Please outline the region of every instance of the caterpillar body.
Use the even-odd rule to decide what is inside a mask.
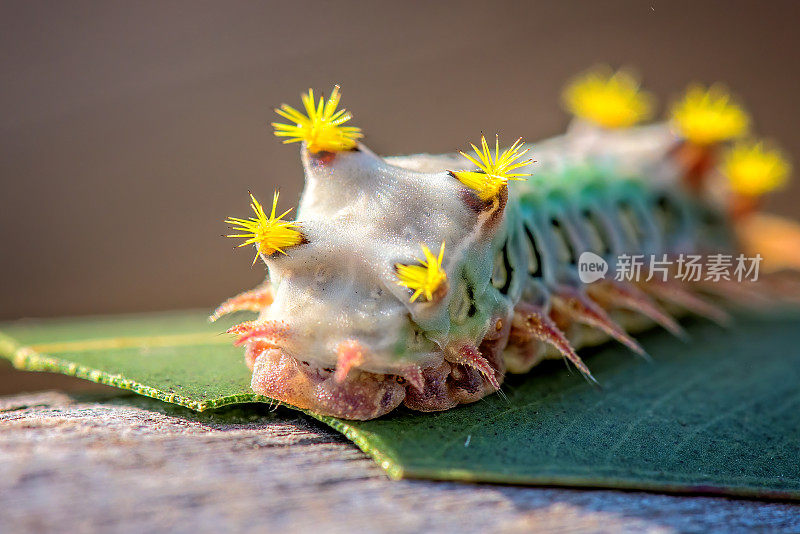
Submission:
[[[276,134],[300,143],[306,182],[294,222],[276,214],[277,192],[269,215],[253,197],[254,218],[228,220],[268,267],[268,280],[260,287],[230,299],[218,308],[211,319],[236,310],[255,310],[259,317],[229,329],[244,347],[254,392],[320,413],[351,419],[370,419],[386,414],[402,404],[419,411],[438,411],[475,401],[499,389],[506,373],[525,373],[545,358],[566,358],[589,380],[595,380],[575,349],[613,339],[642,355],[647,353],[630,334],[657,324],[683,337],[677,316],[691,312],[725,323],[729,316],[712,296],[739,299],[774,293],[775,284],[759,284],[757,288],[731,280],[687,281],[665,275],[635,280],[614,280],[613,272],[630,257],[667,258],[680,254],[733,255],[746,248],[738,228],[766,220],[753,212],[758,196],[789,173],[785,161],[761,145],[738,146],[738,157],[751,156],[746,165],[730,163],[727,182],[715,158],[717,145],[747,127],[743,111],[714,87],[696,103],[706,123],[689,113],[691,91],[670,123],[632,126],[647,113],[650,102],[627,73],[593,73],[567,91],[567,104],[579,117],[566,134],[531,146],[516,142],[506,151],[482,138],[473,155],[379,157],[362,144],[360,129],[343,125],[351,115],[338,107],[338,86],[327,101],[304,94],[305,115],[286,105],[278,110],[291,124],[275,124]],[[587,253],[610,273],[587,284],[581,256]],[[798,231],[786,222],[770,226],[797,239]],[[791,278],[781,274],[781,293]],[[530,152],[537,161],[521,159]]]

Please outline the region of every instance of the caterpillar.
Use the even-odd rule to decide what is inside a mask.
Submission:
[[[259,317],[228,329],[244,349],[254,392],[321,414],[361,420],[379,417],[402,405],[423,412],[446,410],[500,390],[506,373],[525,373],[546,358],[563,358],[590,381],[595,380],[576,349],[614,339],[644,357],[647,352],[631,334],[658,324],[678,336],[685,335],[677,317],[691,312],[725,324],[730,318],[720,299],[750,302],[798,293],[793,277],[778,274],[747,285],[728,277],[683,279],[673,263],[648,280],[618,279],[609,275],[641,256],[645,270],[682,254],[739,259],[768,233],[800,245],[800,232],[792,223],[757,212],[760,196],[784,184],[790,171],[788,160],[769,144],[747,140],[750,117],[723,86],[693,86],[674,106],[667,122],[638,125],[652,115],[653,99],[629,71],[600,68],[572,81],[564,92],[564,105],[576,117],[565,134],[530,146],[519,140],[501,150],[499,138],[471,145],[473,153],[379,157],[362,144],[363,131],[349,124],[351,112],[339,108],[340,89],[316,100],[312,89],[302,95],[303,112],[284,104],[275,112],[289,122],[272,124],[285,143],[299,143],[305,182],[295,220],[288,220],[289,209],[277,216],[278,192],[268,210],[251,194],[252,217],[227,219],[242,246],[253,246],[269,272],[263,285],[225,301],[210,318],[241,310],[256,311]],[[771,247],[765,263],[784,268],[800,265],[785,242]],[[595,260],[587,268],[581,257]]]

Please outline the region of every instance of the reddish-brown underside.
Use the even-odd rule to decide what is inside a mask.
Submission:
[[[651,283],[628,287],[624,298],[609,301],[609,289],[603,290],[602,307],[593,301],[609,325],[598,324],[595,315],[581,316],[581,305],[566,312],[563,305],[544,310],[525,303],[518,304],[510,317],[496,317],[479,346],[455,342],[443,350],[444,358],[440,364],[422,369],[411,366],[401,374],[375,374],[352,368],[343,376],[334,369],[322,369],[287,356],[271,340],[255,337],[246,343],[246,361],[253,371],[252,387],[255,392],[319,413],[349,419],[371,419],[390,412],[401,404],[418,411],[442,411],[461,404],[474,402],[499,389],[507,372],[524,373],[546,358],[563,357],[574,365],[588,378],[593,380],[589,370],[575,352],[576,347],[596,344],[615,337],[635,351],[641,347],[627,334],[651,327],[667,316],[673,322],[672,314],[696,313],[719,322],[728,322],[728,315],[707,296],[713,292],[719,297],[751,306],[758,301],[766,305],[777,298],[797,301],[800,294],[800,281],[795,273],[784,272],[765,277],[756,284],[707,285],[668,283]],[[659,311],[659,317],[650,317],[642,313],[641,301]],[[631,306],[630,295],[634,290],[641,302]],[[557,296],[553,301],[563,300],[565,296]]]

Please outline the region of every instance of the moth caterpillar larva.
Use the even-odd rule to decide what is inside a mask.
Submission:
[[[225,302],[211,318],[237,310],[258,311],[258,319],[232,327],[253,371],[252,390],[314,412],[352,419],[371,419],[404,404],[415,410],[436,411],[475,401],[499,389],[507,372],[524,373],[545,358],[566,358],[588,379],[594,379],[575,349],[612,338],[643,356],[646,350],[630,333],[657,324],[679,336],[685,335],[675,316],[692,312],[724,323],[729,317],[708,293],[738,299],[770,293],[772,276],[755,285],[728,279],[688,279],[679,272],[687,263],[665,263],[680,255],[737,256],[742,246],[738,231],[760,217],[754,210],[760,195],[784,183],[790,167],[778,152],[757,143],[740,144],[720,160],[720,146],[747,133],[749,116],[721,87],[694,87],[673,107],[669,122],[635,126],[653,111],[653,99],[630,73],[599,70],[574,81],[564,93],[564,104],[577,118],[566,134],[529,146],[518,139],[506,150],[482,137],[471,153],[380,158],[361,143],[361,129],[347,125],[352,114],[339,108],[339,88],[317,102],[311,89],[302,98],[304,113],[286,105],[275,111],[289,123],[273,123],[276,135],[299,144],[306,180],[295,221],[280,210],[277,191],[268,211],[251,195],[254,217],[227,219],[243,245],[253,245],[269,271],[265,284]],[[641,255],[643,276],[626,278],[613,276]],[[592,260],[584,273],[582,257]]]

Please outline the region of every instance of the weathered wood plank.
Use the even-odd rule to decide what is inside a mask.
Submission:
[[[476,532],[491,529],[507,532],[567,530],[571,532],[624,531],[648,532],[769,529],[800,531],[800,506],[794,504],[633,493],[388,480],[377,466],[341,436],[296,413],[259,406],[199,414],[140,397],[98,398],[60,393],[38,393],[0,398],[0,532],[46,531],[196,532],[262,529],[285,532],[323,531],[439,531]]]

